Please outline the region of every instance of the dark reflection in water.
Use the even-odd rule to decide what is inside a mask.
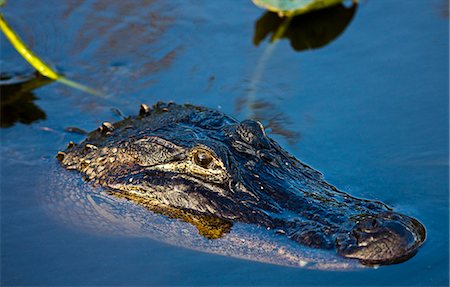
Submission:
[[[341,34],[350,23],[357,9],[357,4],[353,3],[349,8],[342,5],[337,5],[330,8],[315,11],[302,15],[297,16],[292,19],[282,38],[289,38],[292,48],[298,51],[319,48],[324,46],[331,42]],[[255,25],[255,30],[253,42],[256,46],[270,34],[274,34],[286,19],[279,17],[276,13],[270,12],[266,12],[262,17],[258,19]]]
[[[38,98],[34,95],[33,90],[48,83],[52,82],[52,80],[43,76],[36,72],[29,75],[23,76],[15,74],[2,73],[0,76],[1,127],[4,128],[12,126],[17,122],[25,124],[30,124],[35,121],[46,119],[46,114],[33,102]]]

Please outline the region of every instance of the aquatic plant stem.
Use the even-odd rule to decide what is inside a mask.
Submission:
[[[0,27],[3,32],[8,39],[12,44],[17,51],[22,55],[24,59],[30,63],[38,72],[47,77],[56,81],[60,76],[55,72],[29,49],[12,29],[8,24],[0,12]]]
[[[46,77],[82,91],[94,95],[99,96],[103,95],[100,92],[81,84],[68,79],[65,77],[59,74],[37,56],[25,44],[15,32],[9,25],[6,21],[2,14],[0,12],[0,28],[6,37],[21,56],[41,74]]]
[[[264,71],[267,65],[267,63],[274,51],[277,45],[277,42],[270,44],[266,46],[258,61],[250,81],[248,90],[246,104],[247,108],[246,113],[246,118],[254,118],[255,114],[254,113],[253,108],[256,98],[256,93]]]
[[[256,98],[256,94],[259,83],[261,80],[264,71],[271,56],[275,50],[278,43],[278,40],[282,38],[288,28],[293,16],[287,16],[275,32],[271,38],[268,45],[265,48],[258,61],[250,82],[249,86],[249,90],[247,94],[247,102],[246,100],[247,108],[247,112],[246,116],[249,118],[254,118],[253,106]]]
[[[62,76],[57,79],[58,81],[59,82],[68,86],[79,90],[95,96],[99,96],[101,97],[105,96],[104,94],[94,89],[71,80],[65,77]]]
[[[273,43],[280,39],[284,35],[292,20],[294,16],[291,15],[291,16],[286,17],[282,23],[278,28],[271,38],[270,43]]]

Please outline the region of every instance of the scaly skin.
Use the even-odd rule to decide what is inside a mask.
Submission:
[[[57,157],[65,168],[79,171],[89,181],[102,186],[114,195],[127,198],[156,212],[194,224],[202,235],[210,239],[218,238],[230,230],[234,221],[262,226],[306,246],[324,249],[335,249],[341,256],[358,259],[364,264],[390,264],[400,262],[411,257],[425,240],[425,229],[417,220],[395,212],[388,206],[380,202],[355,198],[339,190],[325,181],[321,173],[306,165],[290,155],[265,134],[263,126],[258,122],[249,120],[240,122],[217,111],[195,106],[157,103],[152,109],[142,104],[139,116],[128,118],[113,124],[105,123],[98,129],[90,133],[85,141],[78,145],[70,143],[66,151],[59,153]]]

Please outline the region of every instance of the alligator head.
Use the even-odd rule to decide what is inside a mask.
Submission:
[[[260,122],[249,120],[239,122],[217,111],[189,105],[157,104],[151,109],[143,105],[138,116],[129,118],[114,124],[105,123],[97,130],[90,133],[85,141],[78,145],[71,143],[65,152],[59,152],[58,157],[65,168],[79,170],[86,179],[101,185],[114,194],[133,200],[155,211],[193,223],[205,237],[218,238],[229,230],[233,222],[240,222],[259,225],[282,236],[286,236],[300,244],[315,248],[333,249],[342,256],[359,260],[364,264],[390,264],[403,261],[414,255],[425,239],[425,228],[416,219],[397,213],[381,202],[356,198],[327,183],[321,173],[291,156],[266,134]]]

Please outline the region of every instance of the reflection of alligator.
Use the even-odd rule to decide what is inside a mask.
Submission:
[[[412,256],[425,239],[425,229],[417,220],[394,212],[382,202],[359,199],[340,191],[326,182],[320,173],[291,156],[274,141],[267,137],[261,124],[250,120],[239,122],[219,112],[205,108],[188,105],[165,104],[159,103],[151,109],[142,104],[139,116],[128,118],[114,124],[105,123],[97,130],[90,133],[85,141],[78,145],[70,143],[66,151],[58,153],[58,158],[65,168],[80,171],[87,180],[105,187],[113,194],[138,203],[155,212],[192,223],[207,238],[218,238],[229,231],[233,223],[249,223],[267,228],[269,233],[284,235],[296,242],[311,247],[323,249],[334,249],[343,257],[356,258],[365,264],[387,264],[399,262]]]

